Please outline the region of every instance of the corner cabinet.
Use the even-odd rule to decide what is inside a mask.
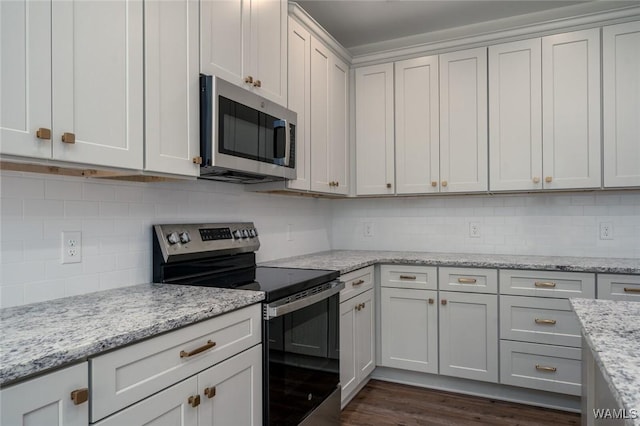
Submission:
[[[89,405],[87,401],[88,389],[88,363],[83,363],[35,378],[0,390],[0,425],[48,425],[71,426],[86,426],[89,421]]]
[[[0,129],[2,154],[139,170],[143,168],[143,2],[122,0],[106,2],[64,1],[32,1],[24,0],[1,3],[2,59]]]
[[[376,364],[375,359],[375,320],[374,297],[374,268],[372,266],[343,275],[340,279],[345,282],[345,286],[340,295],[340,366],[341,404],[343,408],[366,383]]]
[[[144,170],[198,177],[200,168],[198,159],[200,155],[199,136],[199,14],[198,3],[190,0],[170,1],[160,1],[146,0],[144,13],[145,31],[145,149]]]
[[[287,2],[283,0],[203,0],[200,4],[200,29],[201,33],[200,60],[201,71],[206,74],[215,75],[237,85],[252,91],[283,106],[287,106]]]
[[[487,48],[478,48],[444,54],[439,56],[440,77],[440,192],[465,192],[486,191],[488,188],[487,119]]]
[[[640,21],[603,27],[603,80],[604,148],[603,152],[604,162],[604,187],[619,187],[640,186],[640,127],[639,122],[640,110],[640,60]]]
[[[377,195],[394,194],[394,112],[393,63],[357,68],[355,72],[355,107],[356,115],[355,119],[356,135],[356,195]]]

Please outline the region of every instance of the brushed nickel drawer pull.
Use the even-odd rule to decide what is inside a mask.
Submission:
[[[189,352],[184,351],[184,350],[180,352],[180,357],[183,358],[190,357],[198,354],[212,348],[217,344],[211,340],[207,340],[209,341],[204,345]]]
[[[83,388],[72,391],[70,395],[74,405],[79,405],[87,401],[88,400],[89,392],[88,388]]]
[[[550,319],[540,319],[536,318],[535,321],[536,324],[554,325],[556,324],[556,320]]]
[[[414,275],[401,275],[398,277],[402,280],[416,280],[416,276]]]
[[[190,396],[188,399],[188,404],[194,408],[200,405],[200,395],[195,395],[197,396]]]
[[[215,396],[216,394],[216,387],[214,386],[212,387],[208,387],[204,389],[204,393],[209,399]]]
[[[640,288],[625,287],[624,290],[625,292],[634,293],[640,293]]]
[[[469,284],[474,284],[478,281],[474,278],[458,278],[458,282],[460,283]]]
[[[554,288],[556,287],[556,283],[552,282],[547,282],[537,281],[533,284],[537,287],[550,288]]]
[[[542,366],[538,364],[535,365],[536,370],[540,371],[549,372],[555,372],[557,371],[557,367]]]
[[[354,281],[352,284],[352,286],[358,286],[364,283],[365,281],[361,279],[360,280]]]

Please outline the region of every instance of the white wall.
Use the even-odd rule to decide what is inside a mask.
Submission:
[[[258,261],[262,261],[330,249],[331,208],[329,200],[247,193],[242,186],[206,181],[171,183],[138,183],[30,174],[2,171],[0,175],[0,254],[2,270],[0,274],[0,308],[151,281],[151,225],[155,223],[245,221],[253,221],[260,232],[261,247],[257,254]],[[82,231],[83,260],[77,264],[60,264],[62,230],[69,231]],[[292,225],[291,241],[287,240],[287,223]]]
[[[640,191],[621,191],[617,192],[589,192],[540,194],[452,196],[443,196],[412,198],[357,199],[334,201],[332,243],[333,249],[370,249],[484,253],[640,258]],[[614,231],[614,240],[599,240],[599,222],[612,222]],[[480,223],[481,238],[469,238],[469,222]],[[365,238],[363,231],[365,221],[373,224],[374,236]]]

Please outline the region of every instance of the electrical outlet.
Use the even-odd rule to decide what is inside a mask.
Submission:
[[[469,237],[474,238],[480,238],[481,234],[481,232],[480,223],[476,222],[470,222],[469,225]]]
[[[76,263],[80,263],[82,260],[82,250],[81,231],[62,231],[62,264]]]
[[[362,225],[364,225],[363,229],[363,233],[364,237],[373,237],[374,235],[374,226],[372,222],[366,222]]]
[[[610,222],[601,222],[599,226],[600,226],[600,239],[603,240],[612,240],[614,239],[613,230],[613,224]]]

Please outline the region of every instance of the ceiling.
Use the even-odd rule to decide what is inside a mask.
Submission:
[[[438,31],[522,15],[581,5],[588,3],[610,4],[621,3],[616,1],[606,2],[546,0],[541,1],[519,0],[505,0],[499,1],[487,0],[405,0],[295,0],[304,9],[340,43],[349,50],[355,47],[383,41]]]

